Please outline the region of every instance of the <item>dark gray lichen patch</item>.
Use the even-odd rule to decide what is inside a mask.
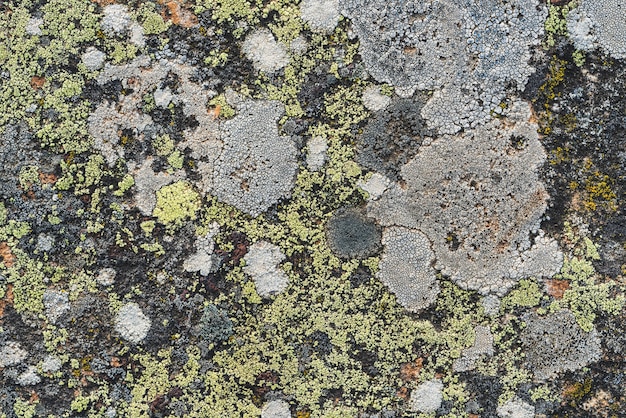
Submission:
[[[417,152],[425,137],[431,134],[420,114],[421,109],[424,103],[419,99],[400,99],[392,103],[389,108],[379,113],[368,123],[358,141],[357,148],[357,160],[362,166],[385,175],[393,180],[399,180],[399,174],[401,167],[407,163]]]
[[[364,258],[376,254],[381,248],[381,230],[374,220],[365,216],[355,209],[338,210],[328,222],[326,226],[326,234],[329,246],[334,253],[340,257],[347,258]]]

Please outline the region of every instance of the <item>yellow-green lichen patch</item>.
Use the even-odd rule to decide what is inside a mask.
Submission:
[[[199,194],[194,189],[189,182],[183,181],[179,181],[172,184],[164,186],[156,192],[157,198],[156,206],[153,212],[153,216],[160,222],[168,226],[180,226],[185,220],[189,219],[193,220],[196,219],[196,213],[200,208],[201,202]]]

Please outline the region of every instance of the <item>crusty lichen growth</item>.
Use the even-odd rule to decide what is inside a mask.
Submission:
[[[180,226],[186,219],[195,220],[197,211],[200,209],[201,203],[199,194],[195,191],[190,183],[185,181],[179,181],[172,184],[164,186],[156,192],[157,197],[156,206],[153,212],[153,216],[160,222],[168,226]]]

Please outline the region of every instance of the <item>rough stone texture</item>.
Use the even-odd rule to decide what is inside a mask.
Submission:
[[[469,0],[452,3],[437,1],[425,1],[341,0],[340,5],[341,12],[352,21],[354,29],[360,40],[360,52],[369,71],[377,81],[390,83],[401,88],[415,88],[435,91],[422,113],[431,126],[443,133],[453,133],[486,121],[492,111],[504,97],[507,86],[511,82],[521,91],[534,70],[528,64],[530,57],[529,47],[539,43],[546,11],[537,1],[518,0],[503,4],[494,0],[479,3]]]
[[[146,337],[151,326],[151,321],[142,311],[138,304],[133,302],[130,302],[121,307],[115,318],[115,331],[121,335],[121,337],[135,344],[139,344]]]
[[[238,115],[222,124],[224,148],[215,164],[213,193],[221,200],[234,206],[252,216],[257,216],[284,197],[290,196],[297,168],[295,143],[289,138],[279,135],[276,124],[283,113],[283,106],[277,101],[245,101],[238,106]]]
[[[287,275],[277,265],[284,260],[285,256],[282,252],[279,247],[266,241],[260,241],[250,246],[244,258],[246,264],[244,268],[244,272],[252,277],[258,294],[264,298],[268,298],[285,290],[288,285],[289,280]]]
[[[462,287],[477,290],[484,294],[493,293],[503,296],[519,279],[530,276],[550,276],[558,272],[562,263],[562,256],[555,242],[540,235],[538,239],[531,240],[530,233],[539,231],[539,224],[546,207],[548,196],[537,175],[537,170],[545,160],[545,154],[537,136],[535,123],[529,123],[530,113],[527,105],[518,103],[507,122],[496,120],[474,131],[456,136],[444,136],[421,148],[418,154],[402,168],[401,175],[404,186],[395,185],[385,192],[381,198],[368,204],[368,213],[376,218],[384,225],[397,225],[420,230],[430,239],[436,259],[436,267]]]
[[[428,239],[421,232],[400,227],[390,227],[383,230],[382,240],[384,251],[379,266],[377,277],[395,294],[399,303],[410,311],[417,311],[425,309],[434,302],[440,290],[432,265],[434,258]]]
[[[565,371],[573,371],[581,368],[600,359],[601,355],[600,339],[595,328],[588,333],[580,329],[573,314],[567,310],[562,310],[556,313],[541,317],[533,313],[523,316],[526,326],[521,335],[521,339],[526,355],[526,361],[537,379],[544,380],[553,378],[559,373]]]

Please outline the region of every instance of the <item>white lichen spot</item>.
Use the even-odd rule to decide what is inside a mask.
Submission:
[[[509,400],[504,405],[498,406],[496,411],[499,418],[535,418],[535,407],[531,405],[516,397],[516,398]]]
[[[382,110],[386,108],[391,102],[391,97],[388,96],[381,93],[380,87],[376,86],[369,86],[364,90],[362,99],[365,107],[369,110],[373,112],[377,112]]]
[[[47,355],[43,360],[41,364],[41,368],[42,372],[47,373],[52,373],[56,372],[61,369],[62,364],[61,360],[57,357],[53,355]]]
[[[10,341],[2,346],[0,349],[0,368],[17,365],[23,361],[27,356],[28,352],[22,349],[19,343]]]
[[[115,269],[109,267],[100,269],[96,278],[97,283],[103,286],[110,286],[114,284],[116,275],[117,273]]]
[[[154,91],[154,97],[155,105],[162,108],[166,108],[171,103],[174,96],[169,88],[167,87],[161,89],[159,88]]]
[[[307,146],[308,148],[306,160],[307,166],[311,171],[316,171],[320,169],[324,164],[326,159],[326,153],[328,146],[325,138],[320,136],[315,136],[308,141]]]
[[[288,403],[282,400],[273,400],[265,404],[261,412],[261,418],[290,418],[291,414]]]
[[[253,62],[254,67],[258,70],[268,73],[272,73],[284,67],[288,64],[289,60],[285,47],[281,44],[277,42],[271,32],[267,29],[259,29],[248,35],[243,43],[242,50],[246,57]]]
[[[103,13],[104,15],[101,21],[101,26],[106,35],[111,36],[118,36],[124,34],[129,28],[131,24],[131,17],[128,11],[127,6],[119,4],[112,4],[104,7]]]
[[[249,247],[247,254],[244,257],[245,263],[244,272],[253,279],[257,293],[262,297],[266,298],[279,293],[286,289],[288,285],[288,276],[277,265],[284,260],[285,256],[282,252],[279,247],[266,241],[259,241]]]
[[[313,31],[328,33],[332,32],[338,23],[340,15],[339,10],[339,4],[338,0],[303,0],[300,4],[301,19],[306,22]]]
[[[589,51],[599,46],[615,59],[626,59],[626,20],[624,16],[626,5],[622,0],[581,0],[579,7],[568,13],[567,18],[568,31],[577,49]]]
[[[409,407],[411,411],[426,413],[432,413],[439,409],[443,400],[443,384],[441,380],[437,379],[431,380],[421,384],[411,392],[409,403]]]
[[[42,18],[39,18],[31,17],[28,21],[26,25],[25,30],[26,34],[33,36],[38,36],[43,34],[42,30],[41,29],[41,25],[43,25],[44,21]]]
[[[43,301],[47,318],[53,324],[65,313],[70,309],[68,294],[66,293],[50,289],[47,289],[44,293],[43,297]]]
[[[213,238],[219,230],[219,224],[214,222],[210,225],[208,234],[202,237],[198,237],[195,244],[196,252],[183,261],[183,269],[188,272],[194,272],[198,271],[203,277],[213,272],[217,269],[216,260],[213,252],[215,244]]]
[[[106,58],[106,54],[94,47],[90,47],[81,55],[81,60],[83,64],[89,71],[95,71],[100,69],[104,64]]]
[[[37,370],[35,366],[29,365],[26,370],[19,374],[15,379],[18,384],[22,386],[30,386],[35,385],[41,382],[41,378],[37,374]]]
[[[142,311],[138,304],[134,302],[130,302],[121,307],[116,316],[115,321],[115,331],[120,334],[122,338],[135,344],[139,344],[146,336],[151,326],[151,321]]]
[[[499,313],[500,306],[501,302],[500,298],[495,295],[485,295],[481,300],[481,303],[485,312],[485,314],[493,317]]]
[[[368,193],[368,200],[376,200],[382,196],[384,192],[388,189],[391,184],[391,180],[385,176],[378,173],[374,173],[367,181],[363,182],[359,182],[358,185],[361,189]]]

